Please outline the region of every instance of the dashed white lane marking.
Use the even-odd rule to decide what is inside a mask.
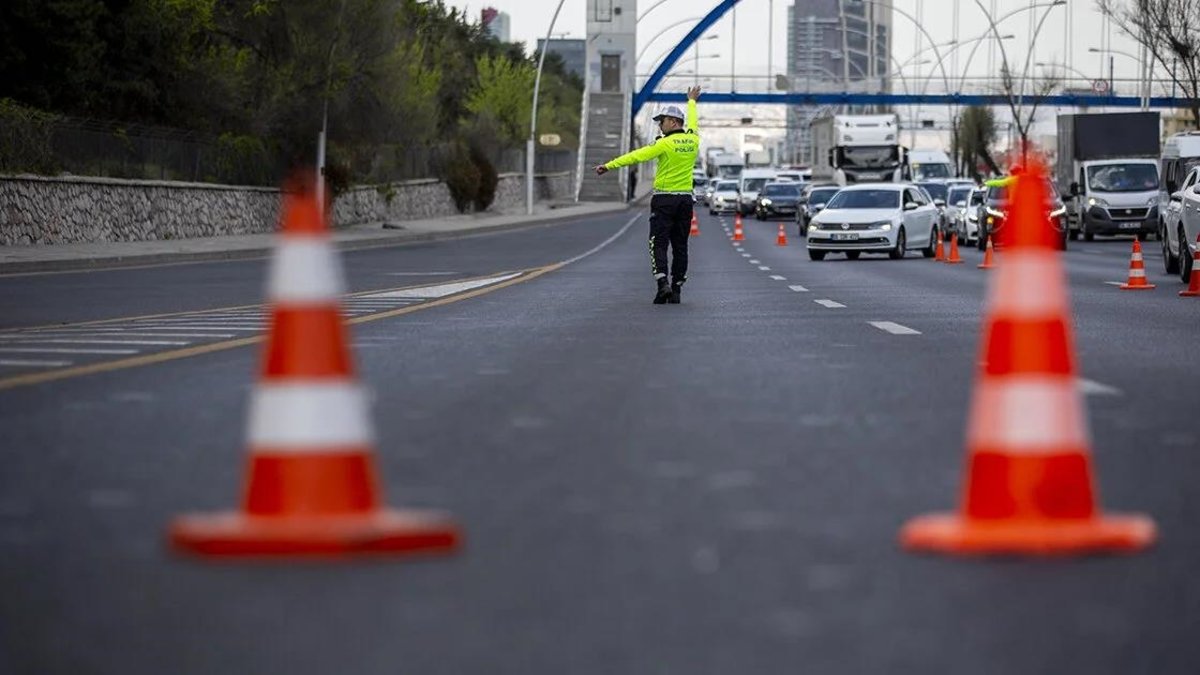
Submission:
[[[61,367],[70,365],[74,362],[67,361],[31,360],[19,359],[0,359],[0,366],[15,367]]]
[[[6,336],[0,336],[6,339],[16,337],[9,342],[20,342],[38,344],[97,344],[120,345],[136,345],[149,346],[153,345],[164,346],[183,346],[191,343],[186,341],[140,340],[80,339],[41,338],[36,335],[26,336]]]
[[[761,271],[769,271],[772,269],[768,266],[763,266],[761,265],[757,268]]]
[[[193,338],[197,339],[214,338],[229,338],[235,336],[230,333],[213,333],[209,332],[197,333],[192,332],[182,333],[157,333],[127,332],[120,329],[108,329],[104,331],[76,331],[70,332],[65,330],[59,331],[38,331],[28,335],[51,337],[74,337],[78,338],[91,337],[109,338],[114,337],[146,337],[169,338]],[[0,338],[21,338],[19,334],[0,335]]]
[[[503,282],[517,277],[521,273],[513,273],[504,275],[468,281],[450,283],[432,286],[356,296],[360,298],[401,298],[434,299],[444,297]]]
[[[786,277],[779,275],[770,275],[770,278],[777,281],[786,281]]]
[[[756,265],[760,264],[760,261],[756,259],[750,259],[748,263]]]
[[[789,289],[795,292],[801,292],[799,293],[810,292],[807,288],[801,285],[789,285]]]
[[[844,308],[847,306],[832,300],[826,299],[815,299],[814,302],[828,308]]]
[[[55,348],[15,347],[0,347],[0,352],[7,353],[44,353],[67,354],[93,354],[122,355],[135,354],[139,351],[131,349],[77,349]]]
[[[742,257],[748,258],[751,257],[751,254],[747,253],[742,253]]]
[[[436,271],[434,272],[400,272],[384,273],[388,276],[414,276],[418,277],[425,276],[449,276],[457,274],[457,272],[449,271]]]
[[[886,321],[876,321],[867,323],[879,329],[894,335],[920,335],[921,332],[894,322]]]
[[[191,324],[180,323],[160,326],[144,325],[137,326],[138,330],[150,330],[157,331],[162,330],[166,331],[173,330],[213,330],[247,332],[263,332],[263,326],[227,325]]]
[[[1113,281],[1104,281],[1105,284],[1115,286],[1119,286],[1124,285],[1122,284],[1127,282],[1125,282]]]
[[[1083,378],[1077,378],[1077,386],[1080,393],[1084,395],[1111,395],[1115,396],[1123,394],[1120,389],[1101,383]]]

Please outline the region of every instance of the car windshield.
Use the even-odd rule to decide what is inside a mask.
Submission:
[[[716,186],[716,191],[729,192],[736,192],[738,188],[736,182],[732,181],[719,181]]]
[[[900,193],[896,190],[848,190],[837,193],[827,204],[827,209],[865,209],[898,208]]]
[[[768,196],[797,196],[799,192],[798,185],[775,184],[771,184],[765,186],[762,190],[761,194]]]
[[[949,165],[942,163],[922,164],[914,162],[911,166],[914,176],[918,176],[922,178],[951,178]]]
[[[884,167],[894,165],[897,158],[897,148],[893,146],[873,146],[869,147],[841,147],[841,152],[845,166],[862,168],[869,167]]]
[[[1087,176],[1088,184],[1092,190],[1104,192],[1141,192],[1158,189],[1158,173],[1156,165],[1148,164],[1117,164],[1113,165],[1092,166],[1087,168]]]
[[[950,198],[947,200],[950,205],[956,205],[960,202],[968,202],[973,188],[967,187],[965,188],[955,188],[950,190]]]
[[[827,202],[838,192],[840,188],[826,188],[824,189],[813,189],[809,196],[808,202],[812,204],[822,204]]]
[[[946,185],[941,183],[920,183],[919,185],[927,191],[933,199],[940,199],[949,202],[947,199],[948,189]]]
[[[970,205],[978,205],[983,203],[986,191],[982,190],[972,190],[970,200]]]
[[[749,192],[758,192],[768,180],[768,178],[744,178],[742,190]]]

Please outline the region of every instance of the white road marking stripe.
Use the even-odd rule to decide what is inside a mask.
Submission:
[[[760,264],[760,261],[756,259],[750,259],[748,263],[756,265]]]
[[[259,332],[265,330],[265,326],[246,326],[224,325],[190,324],[175,324],[177,325],[157,326],[138,326],[138,330],[173,330],[188,329],[233,331],[246,332],[244,331]]]
[[[1106,281],[1102,283],[1104,283],[1108,285],[1117,286],[1121,286],[1125,282],[1111,281]]]
[[[748,258],[751,257],[751,254],[747,253],[742,253],[742,257]]]
[[[772,269],[768,266],[763,266],[761,265],[757,268],[761,271],[769,271]]]
[[[72,338],[74,339],[48,338],[34,336],[17,338],[16,342],[27,342],[41,344],[109,344],[113,345],[180,346],[190,344],[189,342],[183,341],[134,340],[85,339]]]
[[[810,292],[807,288],[801,285],[789,285],[789,289],[795,292]]]
[[[585,252],[564,261],[560,265],[564,266],[572,264],[590,256],[598,252],[618,239],[626,233],[632,225],[643,217],[641,213],[633,215],[622,228],[601,243]]]
[[[832,300],[826,299],[815,299],[814,302],[828,308],[844,308],[847,306]]]
[[[786,281],[786,277],[785,277],[778,275],[770,275],[770,278],[777,281]]]
[[[55,348],[37,348],[15,347],[0,347],[0,352],[7,353],[46,353],[69,354],[98,354],[121,355],[136,354],[139,350],[125,349],[77,349]]]
[[[320,383],[310,382],[260,384],[255,390],[252,399],[248,437],[251,446],[264,446],[279,450],[296,451],[324,451],[337,446],[359,446],[368,444],[373,440],[367,412],[368,404],[363,391],[356,385],[349,383]]]
[[[513,273],[504,275],[468,281],[421,287],[378,293],[356,297],[369,298],[400,298],[433,299],[440,298],[506,281],[517,277],[521,273]]]
[[[1076,383],[1081,394],[1088,395],[1122,395],[1121,390],[1105,384],[1083,378],[1078,378]]]
[[[268,280],[268,297],[275,301],[292,302],[305,302],[331,300],[344,294],[342,283],[343,276],[340,259],[327,237],[304,237],[284,236],[272,255]]]
[[[262,323],[266,318],[223,316],[187,316],[186,317],[155,319],[145,319],[139,320],[133,324],[139,326],[152,323],[157,324],[184,323],[197,322],[225,322],[239,324]]]
[[[921,332],[894,322],[886,321],[877,321],[875,322],[867,322],[871,325],[886,332],[896,335],[920,335]]]
[[[72,365],[73,362],[69,361],[26,360],[22,359],[0,359],[0,366],[19,367],[59,367]]]
[[[401,272],[385,273],[386,275],[391,276],[449,276],[457,274],[459,272],[447,271],[438,271],[436,272]]]
[[[162,337],[185,338],[231,338],[234,334],[218,333],[154,333],[128,332],[118,329],[113,329],[102,332],[98,331],[91,332],[41,331],[27,333],[23,335],[13,334],[0,334],[0,338],[31,337],[134,337]]]

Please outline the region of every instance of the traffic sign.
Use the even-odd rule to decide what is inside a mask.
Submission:
[[[1092,90],[1096,93],[1106,93],[1109,89],[1109,82],[1104,79],[1097,79],[1092,82]]]

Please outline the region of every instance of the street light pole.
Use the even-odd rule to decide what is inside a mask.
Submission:
[[[526,215],[533,215],[534,190],[535,139],[540,82],[547,50],[554,27],[565,0],[560,0],[550,23],[539,59],[535,79],[532,102],[530,131],[526,146]],[[588,111],[582,111],[585,116]]]

